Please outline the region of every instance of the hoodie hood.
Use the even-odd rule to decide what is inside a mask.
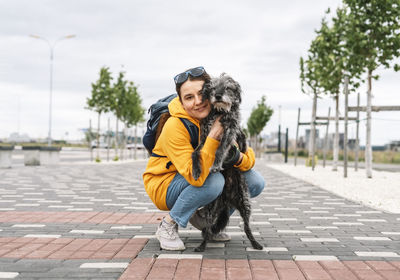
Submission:
[[[179,99],[179,97],[175,97],[168,105],[168,108],[171,115],[171,116],[179,118],[183,118],[187,119],[198,126],[199,126],[199,120],[193,118],[188,115],[186,111],[183,107]]]

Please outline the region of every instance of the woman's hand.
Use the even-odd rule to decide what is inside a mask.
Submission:
[[[220,120],[222,116],[219,116],[215,121],[212,126],[208,135],[208,137],[210,137],[219,141],[221,140],[222,136],[224,131],[221,122],[220,124]]]

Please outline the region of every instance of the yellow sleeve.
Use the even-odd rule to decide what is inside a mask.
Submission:
[[[255,161],[255,155],[253,149],[249,147],[245,153],[243,154],[243,158],[240,164],[239,165],[235,165],[233,166],[239,168],[239,170],[243,171],[247,171],[254,167]]]
[[[202,186],[209,174],[211,166],[213,165],[215,157],[215,153],[219,145],[219,141],[209,137],[208,136],[200,154],[200,158],[202,171],[200,176],[196,181],[193,177],[192,172],[193,169],[192,164],[192,154],[194,150],[190,142],[190,135],[184,125],[179,118],[170,117],[163,128],[163,132],[157,142],[161,140],[162,149],[167,157],[175,167],[178,172],[193,186]]]

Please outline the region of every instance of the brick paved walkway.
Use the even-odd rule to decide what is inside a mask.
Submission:
[[[254,235],[265,247],[263,251],[253,251],[243,232],[240,218],[235,212],[227,229],[233,239],[228,243],[211,243],[203,254],[192,252],[201,240],[201,233],[190,226],[178,230],[187,248],[183,253],[160,251],[154,232],[163,214],[153,206],[142,186],[141,174],[145,166],[144,160],[133,163],[110,165],[64,165],[56,167],[20,167],[0,170],[0,279],[326,279],[400,279],[400,215],[389,214],[366,207],[342,198],[309,184],[287,176],[266,166],[263,162],[259,161],[256,167],[264,176],[268,184],[265,190],[258,198],[253,200],[252,227]]]

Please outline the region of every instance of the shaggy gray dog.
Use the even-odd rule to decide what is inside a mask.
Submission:
[[[212,108],[210,114],[200,122],[200,143],[192,154],[193,166],[193,175],[196,180],[201,175],[200,158],[200,151],[204,145],[206,139],[212,125],[217,117],[222,115],[220,121],[223,127],[224,131],[220,144],[216,152],[215,160],[210,172],[222,172],[225,179],[225,185],[222,193],[215,201],[198,210],[200,215],[206,218],[207,226],[202,230],[203,242],[194,250],[200,252],[205,250],[207,241],[212,233],[216,234],[225,228],[229,222],[230,210],[235,208],[239,211],[244,223],[244,230],[253,247],[258,250],[264,248],[255,239],[251,231],[249,224],[251,209],[248,192],[248,187],[241,171],[232,165],[223,166],[224,160],[233,148],[232,143],[236,140],[240,151],[244,153],[247,150],[246,139],[244,134],[240,127],[240,115],[239,108],[241,101],[241,88],[239,84],[229,76],[223,73],[219,78],[212,79],[210,83],[205,84],[203,88],[203,98],[209,98]]]

